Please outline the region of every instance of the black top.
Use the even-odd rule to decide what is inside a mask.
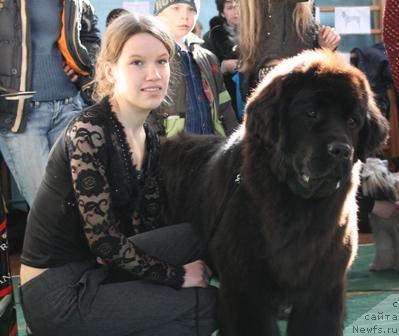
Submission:
[[[99,256],[112,265],[127,271],[135,277],[155,281],[177,287],[182,285],[184,271],[182,267],[178,267],[156,259],[143,253],[127,237],[159,227],[160,195],[158,179],[159,163],[159,141],[154,132],[144,125],[146,133],[146,152],[142,171],[138,171],[133,163],[130,148],[126,140],[123,127],[112,110],[107,98],[101,102],[83,111],[75,117],[56,143],[50,155],[45,175],[29,214],[21,260],[23,264],[39,268],[56,267],[70,262],[94,259]]]

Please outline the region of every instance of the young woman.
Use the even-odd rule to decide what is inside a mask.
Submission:
[[[263,77],[276,65],[284,58],[294,56],[304,50],[316,47],[321,47],[335,50],[340,42],[340,36],[333,28],[325,26],[320,27],[315,23],[313,13],[313,0],[250,0],[241,2],[240,25],[240,53],[242,60],[241,71],[253,74],[255,75],[255,82]]]
[[[160,105],[166,94],[170,74],[169,61],[173,54],[174,42],[153,19],[128,14],[116,19],[107,29],[97,65],[97,94],[99,103],[83,111],[69,125],[57,142],[49,160],[45,176],[30,212],[22,255],[21,278],[23,302],[27,323],[35,335],[141,335],[210,335],[215,328],[214,317],[215,288],[207,287],[211,271],[200,258],[203,249],[189,224],[161,227],[158,170],[159,143],[156,134],[144,123],[149,112]]]

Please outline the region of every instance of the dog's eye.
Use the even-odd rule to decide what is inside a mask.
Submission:
[[[353,117],[349,117],[347,121],[347,123],[350,129],[351,128],[356,128],[358,124],[358,121]]]
[[[308,110],[307,115],[309,118],[313,118],[313,119],[317,118],[317,112],[316,112],[312,110],[313,111],[309,111]]]

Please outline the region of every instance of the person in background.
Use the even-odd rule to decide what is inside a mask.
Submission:
[[[108,27],[111,22],[120,16],[124,14],[128,14],[129,12],[129,11],[123,8],[113,8],[108,14],[106,18],[106,21],[105,26]]]
[[[244,72],[250,75],[249,84],[249,88],[254,87],[258,81],[262,79],[268,72],[284,58],[294,56],[304,50],[319,47],[334,50],[338,47],[340,40],[340,36],[333,28],[325,26],[319,27],[314,20],[312,0],[248,0],[246,1],[241,1],[240,14],[240,53],[242,60],[240,71]]]
[[[25,96],[11,100],[0,99],[0,150],[22,194],[30,206],[39,187],[45,168],[49,153],[56,139],[74,115],[82,109],[79,91],[85,91],[94,69],[94,63],[100,44],[99,32],[96,25],[98,19],[94,16],[91,4],[88,0],[67,0],[63,1],[45,0],[11,1],[0,0],[0,86],[10,91],[34,91],[33,97],[29,99]]]
[[[49,336],[125,335],[156,336],[182,335],[209,336],[215,329],[214,305],[218,289],[207,285],[212,272],[201,259],[205,249],[190,224],[180,224],[163,227],[160,214],[159,157],[160,145],[157,135],[145,122],[149,112],[162,102],[167,91],[170,74],[169,62],[174,50],[174,42],[155,18],[126,14],[114,20],[106,30],[102,48],[98,57],[96,75],[96,97],[99,102],[78,114],[61,134],[51,153],[44,178],[29,214],[21,260],[20,278],[25,318],[34,335]]]
[[[210,20],[210,30],[203,36],[204,42],[203,47],[209,50],[217,56],[221,65],[221,70],[224,76],[225,84],[228,91],[232,99],[232,104],[237,115],[236,86],[233,80],[233,76],[237,71],[239,67],[238,37],[238,31],[240,20],[240,8],[239,1],[233,0],[216,0],[215,2],[219,14]]]
[[[399,26],[397,18],[399,14],[399,0],[387,0],[384,8],[383,25],[383,38],[391,69],[393,81],[397,92],[399,92]],[[362,196],[360,191],[359,193],[359,228],[360,232],[369,233],[371,229],[368,218],[369,213],[372,213],[384,219],[389,219],[399,215],[399,201],[394,202],[381,200],[374,200],[373,198]]]
[[[204,41],[191,32],[197,21],[200,4],[199,0],[156,0],[154,6],[154,13],[169,29],[175,41],[176,47],[176,53],[172,64],[172,68],[174,76],[171,81],[171,90],[169,104],[164,104],[158,109],[151,113],[149,121],[161,136],[172,136],[182,131],[195,134],[216,134],[224,136],[231,134],[238,124],[231,103],[230,95],[226,89],[216,56],[206,49],[200,46]]]
[[[395,88],[397,93],[399,93],[399,23],[398,19],[399,15],[399,0],[387,0],[385,6],[383,20],[383,39],[385,47],[388,57],[390,65]]]
[[[377,216],[384,219],[389,219],[399,215],[399,201],[394,202],[382,200],[376,200],[370,197],[363,196],[361,192],[361,186],[358,192],[357,202],[358,200],[358,218],[359,218],[358,222],[359,232],[362,233],[371,233],[371,227],[369,221],[369,214],[372,213]]]

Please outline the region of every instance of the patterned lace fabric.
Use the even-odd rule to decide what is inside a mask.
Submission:
[[[102,102],[104,112],[97,109],[89,109],[73,122],[66,132],[66,145],[69,156],[74,190],[77,206],[84,224],[84,231],[90,247],[93,253],[111,264],[129,272],[139,278],[154,281],[176,287],[180,287],[183,281],[184,268],[168,264],[145,254],[126,238],[128,236],[154,229],[159,226],[159,209],[160,195],[158,182],[159,142],[155,134],[145,125],[146,137],[146,155],[143,165],[143,171],[138,171],[133,163],[130,148],[126,140],[123,127],[118,120],[107,99]]]
[[[388,56],[392,72],[392,75],[396,89],[399,93],[399,23],[398,19],[399,15],[399,0],[387,0],[384,12],[383,29],[383,37],[384,43]]]

